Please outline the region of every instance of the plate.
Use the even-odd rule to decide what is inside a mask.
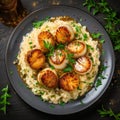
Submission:
[[[110,83],[114,70],[115,63],[114,62],[114,54],[111,42],[109,37],[107,33],[101,24],[92,16],[81,10],[77,8],[66,6],[50,6],[52,7],[37,10],[28,15],[15,29],[11,35],[9,40],[8,43],[5,55],[5,61],[8,77],[13,87],[20,97],[28,104],[34,108],[40,111],[51,114],[61,115],[75,113],[86,109],[94,103],[101,97],[108,87]],[[49,17],[62,16],[70,16],[75,19],[79,22],[81,18],[82,19],[81,24],[87,26],[87,27],[90,32],[91,33],[96,32],[100,32],[102,35],[102,39],[105,39],[105,43],[103,45],[103,50],[106,53],[102,55],[101,59],[104,60],[103,65],[108,66],[104,73],[103,73],[106,78],[102,80],[102,85],[97,88],[97,90],[96,91],[94,87],[88,92],[84,98],[75,100],[63,105],[54,105],[50,103],[46,102],[44,102],[39,98],[41,97],[36,96],[32,93],[30,89],[28,89],[20,77],[16,67],[13,63],[19,50],[19,46],[21,42],[24,35],[32,30],[32,23],[35,21],[42,20],[49,16]],[[11,74],[11,71],[13,71],[13,74]],[[81,101],[82,99],[82,103],[81,105]]]

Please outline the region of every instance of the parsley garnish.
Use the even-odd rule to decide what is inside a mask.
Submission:
[[[118,18],[117,14],[109,5],[105,0],[99,0],[99,2],[97,2],[93,0],[87,0],[82,4],[85,6],[87,6],[89,12],[93,11],[92,12],[94,16],[95,15],[98,13],[102,13],[105,17],[104,16],[105,25],[104,25],[106,30],[108,33],[111,39],[113,44],[114,50],[116,50],[120,51],[120,39],[119,41],[120,35],[120,30],[118,26],[120,25],[120,18]]]
[[[75,25],[75,29],[77,33],[81,33],[81,31],[80,26]]]
[[[101,33],[92,33],[91,35],[93,39],[98,39],[101,35]]]
[[[1,106],[0,110],[4,112],[5,115],[6,113],[7,105],[10,105],[10,101],[9,103],[8,98],[12,97],[11,96],[8,92],[8,85],[2,89],[3,94],[0,96],[0,108]]]
[[[61,43],[59,44],[57,44],[56,47],[58,49],[64,49],[65,47],[65,45]]]
[[[64,70],[62,71],[65,72],[71,72],[73,70],[72,65],[68,64]]]
[[[51,108],[55,108],[55,105],[51,104],[50,107]]]
[[[44,23],[45,22],[49,20],[49,17],[46,18],[46,19],[39,21],[33,23],[33,27],[36,28],[37,28],[41,27]]]
[[[64,106],[65,104],[66,103],[62,101],[58,104],[61,106]]]
[[[83,35],[83,40],[86,41],[88,37],[86,33],[84,34]]]
[[[44,44],[45,48],[49,50],[49,52],[47,54],[48,57],[52,56],[54,52],[54,48],[48,41],[44,41]]]
[[[102,80],[106,78],[106,77],[102,75],[103,71],[105,71],[107,68],[107,66],[101,65],[98,73],[98,78],[95,85],[95,89],[101,85],[102,85]]]
[[[104,38],[103,40],[102,38],[99,42],[102,44],[105,42]]]
[[[94,51],[94,48],[91,46],[87,44],[87,49],[92,49],[90,50]]]
[[[56,68],[52,65],[50,65],[51,70],[52,69],[54,69]]]
[[[75,63],[75,59],[73,58],[74,54],[68,53],[67,56],[67,58],[71,64]]]
[[[115,119],[116,120],[120,120],[120,113],[116,114],[115,114],[111,108],[108,110],[106,110],[102,105],[102,109],[97,111],[99,112],[97,113],[99,113],[101,117],[109,116],[110,117],[114,117]]]

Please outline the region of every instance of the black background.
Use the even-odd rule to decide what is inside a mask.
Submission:
[[[97,102],[87,109],[81,112],[76,113],[74,114],[61,116],[55,115],[50,115],[36,110],[32,108],[23,101],[16,93],[10,83],[8,78],[7,78],[4,60],[4,56],[7,43],[10,35],[14,28],[12,27],[8,27],[0,23],[0,90],[8,84],[9,86],[9,92],[12,96],[9,100],[11,104],[11,105],[7,107],[7,113],[5,116],[0,110],[0,120],[38,120],[52,120],[56,119],[59,120],[64,119],[68,119],[85,120],[114,120],[113,118],[107,117],[104,118],[100,117],[100,116],[97,111],[99,109],[101,109],[102,105],[107,109],[112,108],[115,113],[116,113],[120,112],[120,61],[119,63],[120,58],[120,54],[119,52],[115,52],[116,59],[116,63],[115,70],[112,80],[112,81],[106,92],[104,94]],[[74,6],[79,8],[85,11],[87,11],[87,8],[82,6],[82,5],[85,0],[21,0],[22,4],[23,4],[24,8],[26,8],[29,13],[37,9],[46,7],[52,5],[65,5]],[[118,0],[107,0],[107,1],[112,8],[120,15],[120,1]],[[95,16],[94,16],[100,23],[104,25],[103,15],[99,14]]]

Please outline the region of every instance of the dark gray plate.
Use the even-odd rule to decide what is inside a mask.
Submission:
[[[107,88],[111,80],[113,74],[114,68],[114,54],[112,46],[110,39],[108,35],[104,29],[98,21],[94,18],[85,12],[79,9],[71,7],[65,6],[52,6],[49,8],[41,9],[33,12],[24,19],[15,29],[10,38],[8,43],[6,52],[5,56],[5,60],[7,72],[9,79],[13,87],[20,97],[28,104],[34,108],[40,111],[51,114],[57,114],[55,115],[62,114],[67,114],[74,113],[80,111],[81,111],[87,108],[97,101],[103,94]],[[95,32],[99,32],[104,35],[101,37],[105,39],[105,42],[103,46],[103,51],[104,49],[105,53],[106,54],[102,55],[102,59],[104,60],[103,64],[108,67],[103,73],[106,78],[102,80],[102,85],[98,87],[98,88],[96,91],[94,87],[90,92],[89,91],[86,95],[82,100],[83,104],[81,104],[81,100],[79,99],[76,100],[68,103],[63,106],[59,105],[54,105],[47,102],[45,102],[41,101],[39,97],[35,96],[25,85],[23,81],[21,79],[18,72],[17,73],[17,69],[15,65],[13,65],[13,62],[16,58],[16,56],[19,50],[19,46],[22,40],[23,35],[24,35],[32,30],[32,24],[34,21],[41,20],[47,17],[47,16],[51,17],[56,16],[63,16],[65,15],[70,16],[79,21],[81,17],[82,19],[82,20],[81,24],[87,26],[88,30],[92,33]],[[11,71],[13,71],[13,75],[10,74]]]

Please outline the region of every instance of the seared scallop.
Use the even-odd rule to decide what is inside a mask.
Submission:
[[[74,40],[76,41],[72,41],[72,42],[68,44],[67,49],[67,50],[75,56],[72,57],[76,58],[80,58],[78,57],[85,55],[87,51],[87,48],[85,43],[78,40]]]
[[[37,49],[33,49],[35,50],[28,51],[26,57],[27,61],[31,68],[37,70],[43,67],[45,62],[45,57],[43,53],[42,54],[41,50]]]
[[[78,58],[79,59],[75,62],[74,67],[75,72],[79,74],[83,75],[90,72],[92,68],[92,62],[89,57],[85,56],[80,56],[82,57]]]
[[[72,73],[66,73],[61,77],[60,77],[59,81],[60,85],[60,89],[61,88],[67,91],[72,91],[78,87],[79,85],[79,78],[76,74]]]
[[[58,85],[58,78],[56,72],[50,68],[46,68],[44,69],[38,73],[37,79],[39,83],[44,85],[49,88],[56,88]]]
[[[49,57],[49,63],[55,67],[57,69],[61,69],[65,68],[68,62],[67,58],[65,57],[67,57],[67,53],[63,50],[56,49],[51,57]]]
[[[74,32],[72,27],[69,25],[62,25],[61,27],[60,25],[56,31],[56,36],[57,42],[62,43],[66,43],[71,41],[72,39],[73,41],[74,36]]]
[[[39,42],[40,48],[42,52],[47,52],[49,48],[46,47],[50,45],[53,46],[55,45],[55,39],[54,39],[54,36],[50,32],[47,31],[44,31],[42,32],[38,35],[38,42]],[[46,46],[46,45],[48,45]]]

